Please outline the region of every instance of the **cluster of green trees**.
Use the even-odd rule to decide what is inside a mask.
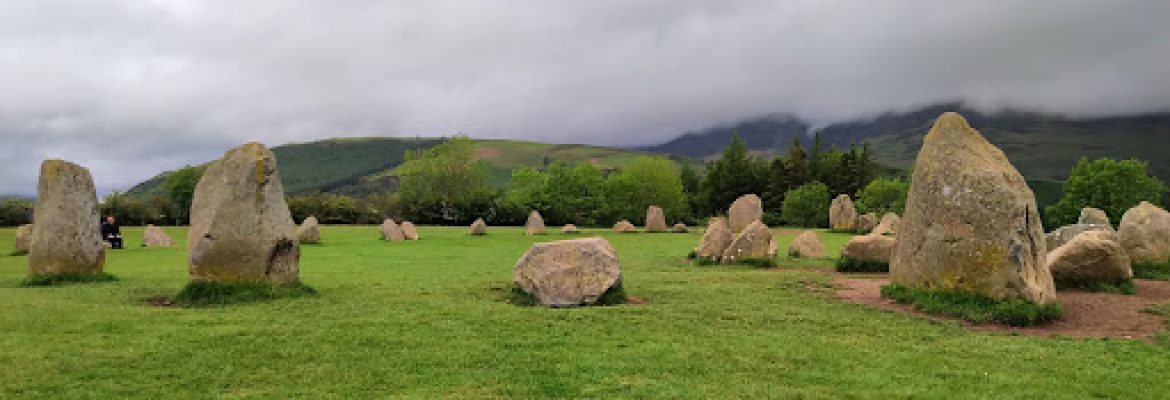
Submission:
[[[0,200],[0,226],[16,226],[24,224],[31,223],[35,204],[31,200],[19,198],[5,198]]]
[[[1047,207],[1045,211],[1048,227],[1054,228],[1074,223],[1078,220],[1081,209],[1085,207],[1094,207],[1104,210],[1114,225],[1118,225],[1124,212],[1145,200],[1160,207],[1166,191],[1166,185],[1158,179],[1147,174],[1147,163],[1139,160],[1116,160],[1104,158],[1091,161],[1083,157],[1073,168],[1064,184],[1062,197],[1057,203]]]

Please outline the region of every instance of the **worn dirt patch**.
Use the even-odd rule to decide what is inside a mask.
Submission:
[[[880,288],[890,282],[884,274],[873,278],[861,278],[840,276],[834,280],[837,285],[836,296],[843,301],[908,314],[921,316],[936,320],[951,320],[973,330],[1017,333],[1022,335],[1041,336],[1059,335],[1081,338],[1118,338],[1150,340],[1164,327],[1164,321],[1162,317],[1143,312],[1146,308],[1170,302],[1170,282],[1149,280],[1135,280],[1137,295],[1083,292],[1059,292],[1057,298],[1063,309],[1063,315],[1061,319],[1042,326],[1016,328],[997,324],[972,324],[965,321],[925,314],[908,305],[898,304],[880,297]]]
[[[477,147],[474,152],[474,156],[479,159],[489,159],[498,158],[502,153],[501,149],[490,147]]]

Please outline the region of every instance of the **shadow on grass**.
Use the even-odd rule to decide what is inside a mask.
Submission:
[[[863,260],[840,257],[835,262],[835,267],[837,272],[844,273],[889,273],[889,264],[885,262],[877,260]]]
[[[318,293],[314,288],[299,282],[291,284],[276,285],[264,283],[218,283],[202,281],[193,281],[188,284],[174,296],[156,296],[146,299],[147,303],[155,306],[202,307],[211,307],[238,304],[269,301],[282,298],[292,298],[314,296]]]
[[[542,305],[536,297],[526,292],[517,285],[513,283],[508,285],[505,291],[505,301],[510,304],[525,307],[541,306]],[[620,282],[601,295],[595,303],[589,304],[584,304],[579,306],[608,306],[626,304],[630,300]]]
[[[996,322],[1015,327],[1022,327],[1043,324],[1058,319],[1062,313],[1061,305],[1054,303],[1041,305],[1021,300],[1013,300],[1001,301],[976,294],[950,291],[935,291],[913,288],[895,284],[881,287],[881,296],[902,304],[913,305],[915,309],[926,313],[959,318],[975,323]]]
[[[19,285],[26,287],[39,287],[56,286],[70,284],[105,282],[111,282],[119,280],[116,276],[103,272],[98,273],[63,273],[45,274],[30,276],[22,280]]]

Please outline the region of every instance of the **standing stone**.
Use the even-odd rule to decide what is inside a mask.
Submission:
[[[172,247],[177,243],[161,228],[151,224],[146,227],[144,231],[143,242],[143,247]]]
[[[1112,226],[1106,213],[1100,209],[1089,207],[1082,208],[1077,224],[1098,225],[1107,225]]]
[[[299,281],[299,245],[296,235],[296,227],[287,206],[275,156],[261,143],[249,143],[226,152],[225,156],[208,167],[196,187],[191,209],[191,225],[187,241],[189,270],[192,280],[224,283],[245,282],[261,282],[275,284],[295,283]]]
[[[487,226],[483,218],[478,218],[470,225],[469,232],[470,235],[485,235],[487,232]]]
[[[831,229],[841,231],[854,231],[856,227],[858,216],[855,206],[849,196],[845,194],[841,194],[831,202],[830,209],[830,225]]]
[[[545,233],[545,225],[542,217],[537,211],[533,210],[529,215],[525,225],[525,235],[541,235]]]
[[[758,220],[750,224],[734,237],[722,255],[721,261],[725,263],[729,263],[751,259],[758,259],[771,258],[772,254],[768,254],[775,251],[772,245],[773,240],[773,236],[769,228]]]
[[[305,219],[297,230],[297,235],[298,239],[301,244],[309,243],[313,244],[317,244],[321,243],[319,225],[318,219],[314,216],[310,216]]]
[[[880,235],[870,234],[868,235],[861,235],[852,237],[843,247],[841,252],[841,256],[847,259],[867,261],[879,261],[883,263],[889,263],[897,241],[892,237]]]
[[[879,222],[875,213],[867,213],[862,215],[857,218],[857,222],[856,231],[859,233],[871,233],[877,226]]]
[[[823,244],[816,232],[810,230],[803,232],[795,238],[788,248],[788,253],[790,257],[798,258],[807,257],[826,257],[826,252]]]
[[[30,224],[26,224],[18,227],[15,233],[15,238],[14,251],[11,255],[23,255],[28,254],[30,246],[33,226]]]
[[[1134,264],[1161,264],[1170,262],[1170,212],[1144,201],[1129,210],[1122,217],[1119,230],[1120,242]]]
[[[761,219],[763,214],[762,205],[762,201],[756,194],[747,194],[740,197],[732,203],[728,211],[728,223],[730,228],[733,233],[739,233],[752,223]]]
[[[1080,286],[1086,284],[1096,283],[1119,284],[1130,280],[1133,276],[1129,258],[1125,251],[1115,239],[1115,233],[1108,231],[1087,231],[1077,235],[1067,243],[1047,255],[1047,262],[1056,283],[1065,286]]]
[[[577,227],[573,224],[565,224],[561,230],[562,233],[567,234],[574,234],[579,233],[579,231]]]
[[[997,299],[1022,299],[1036,303],[1047,303],[1056,299],[1053,281],[1045,260],[1047,250],[1034,196],[1022,177],[1000,150],[986,140],[957,113],[945,113],[939,118],[926,136],[918,155],[891,265],[891,278],[894,283],[925,289],[971,292]]]
[[[687,225],[683,223],[678,223],[674,224],[671,230],[674,233],[686,233],[689,231]]]
[[[709,220],[708,226],[701,239],[696,252],[697,257],[714,261],[718,261],[722,256],[724,252],[730,244],[733,238],[731,231],[726,220],[723,218],[716,217]]]
[[[382,239],[389,241],[402,241],[406,240],[405,236],[400,226],[391,218],[386,218],[380,228]]]
[[[613,228],[613,232],[618,233],[636,233],[637,231],[636,227],[631,223],[627,220],[623,219],[616,223]]]
[[[28,272],[30,276],[35,275],[68,273],[95,274],[104,272],[105,252],[99,232],[99,211],[96,193],[90,172],[84,167],[61,160],[45,160],[41,167],[34,213],[34,222],[29,245]]]
[[[891,213],[885,213],[879,223],[870,233],[880,235],[888,233],[896,233],[897,226],[899,222],[899,218],[897,214]]]
[[[1057,229],[1045,235],[1046,244],[1046,248],[1051,252],[1062,246],[1081,233],[1091,231],[1099,231],[1111,233],[1115,241],[1119,240],[1112,226],[1107,224],[1072,224]]]
[[[413,223],[409,221],[403,221],[400,226],[402,232],[405,240],[415,241],[419,240],[419,235],[417,229]]]
[[[554,307],[568,307],[595,304],[603,294],[612,289],[619,289],[621,284],[621,273],[619,261],[614,248],[607,240],[600,238],[585,238],[569,240],[535,243],[519,260],[514,269],[514,282],[520,289],[536,298],[544,305]]]
[[[649,206],[647,212],[645,226],[645,230],[648,232],[667,232],[667,230],[664,213],[663,209],[657,206]]]

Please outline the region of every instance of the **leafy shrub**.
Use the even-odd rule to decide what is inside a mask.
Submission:
[[[846,273],[889,273],[889,264],[878,260],[859,260],[842,257],[837,259],[835,264],[837,272]]]
[[[880,217],[886,213],[891,212],[901,215],[904,210],[909,184],[901,179],[893,178],[889,179],[879,178],[871,182],[860,191],[857,206],[859,213],[874,213]]]
[[[76,283],[99,282],[109,282],[118,280],[116,276],[103,272],[99,273],[61,273],[45,274],[30,276],[21,281],[21,285],[29,287],[48,286],[53,286]]]
[[[213,306],[262,301],[267,301],[280,298],[300,297],[316,295],[317,291],[311,287],[298,282],[293,284],[277,285],[262,283],[219,283],[200,281],[191,281],[174,297],[174,302],[179,305],[190,307]]]
[[[1165,263],[1163,264],[1136,264],[1132,265],[1132,270],[1135,278],[1143,279],[1166,280],[1170,280],[1170,263]]]
[[[975,323],[998,322],[1006,325],[1019,327],[1042,324],[1059,318],[1062,313],[1061,305],[1054,303],[1040,305],[1022,300],[1011,300],[1001,301],[977,294],[952,291],[935,291],[913,288],[895,284],[882,286],[881,296],[902,304],[911,304],[916,309],[923,312],[951,317],[961,318]]]
[[[784,220],[790,224],[805,227],[825,227],[828,223],[830,200],[827,186],[819,182],[812,182],[798,187],[787,192],[783,201],[781,214]]]
[[[1063,195],[1057,203],[1045,209],[1049,226],[1060,226],[1075,223],[1082,208],[1087,207],[1100,208],[1117,223],[1125,211],[1144,200],[1160,206],[1165,190],[1165,184],[1154,177],[1149,176],[1146,171],[1147,163],[1139,160],[1114,160],[1105,158],[1089,161],[1083,157],[1073,168],[1063,187]]]

